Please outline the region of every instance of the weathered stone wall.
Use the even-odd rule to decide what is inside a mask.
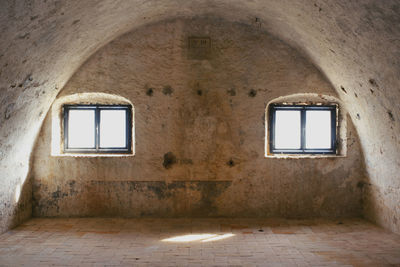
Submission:
[[[399,140],[400,124],[400,78],[400,42],[400,4],[398,0],[315,1],[303,0],[255,0],[251,1],[235,0],[207,1],[185,0],[116,0],[112,1],[96,0],[44,1],[0,0],[0,204],[0,232],[9,229],[30,216],[30,187],[28,176],[32,149],[45,115],[58,92],[82,63],[100,47],[122,34],[144,25],[170,18],[208,15],[246,24],[272,33],[308,56],[327,78],[336,90],[348,110],[357,130],[364,153],[368,180],[363,187],[365,194],[364,213],[367,218],[388,229],[400,233],[400,144]],[[26,205],[14,200],[18,188],[22,189],[20,201],[26,198]]]
[[[51,157],[51,111],[47,116],[38,140],[33,163],[33,185],[34,216],[155,216],[159,217],[184,216],[218,216],[255,217],[282,216],[291,218],[360,216],[362,212],[362,197],[360,185],[365,183],[363,158],[356,133],[350,121],[347,132],[349,145],[347,157],[296,159],[264,158],[265,109],[268,102],[280,96],[302,93],[312,93],[331,96],[338,95],[316,68],[297,52],[281,41],[253,27],[211,18],[171,20],[147,26],[118,38],[100,50],[81,67],[65,87],[58,97],[87,92],[95,92],[119,95],[130,100],[135,107],[136,155],[132,157]],[[210,36],[212,46],[203,54],[194,55],[188,49],[189,36]],[[199,55],[207,60],[197,60]],[[343,116],[348,116],[343,108]]]

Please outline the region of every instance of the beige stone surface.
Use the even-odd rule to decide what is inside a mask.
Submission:
[[[32,219],[13,230],[0,236],[0,266],[7,266],[142,266],[351,266],[398,266],[400,262],[400,237],[377,227],[363,220],[328,221],[324,220],[232,219],[139,219],[85,218],[83,219]]]
[[[400,232],[400,192],[399,163],[400,158],[399,89],[400,13],[398,0],[318,1],[299,0],[211,1],[172,0],[158,1],[103,1],[99,0],[77,1],[24,1],[2,0],[0,4],[0,168],[1,231],[8,229],[31,216],[31,186],[29,176],[31,152],[43,121],[53,100],[80,65],[101,47],[122,34],[147,24],[175,17],[209,16],[242,23],[277,36],[300,51],[314,63],[333,86],[348,109],[360,137],[366,167],[369,178],[363,189],[365,193],[365,216],[393,231]],[[17,188],[22,188],[21,197],[16,201]]]
[[[50,152],[52,134],[51,121],[57,113],[48,114],[39,137],[33,160],[33,216],[115,216],[134,217],[146,216],[161,217],[188,216],[202,217],[206,216],[255,217],[281,216],[292,218],[327,217],[356,217],[362,215],[362,189],[359,185],[366,183],[361,151],[356,133],[352,125],[345,134],[350,147],[348,157],[297,159],[273,159],[264,157],[265,129],[264,115],[267,104],[276,97],[311,92],[317,95],[336,96],[336,92],[313,65],[297,52],[276,38],[246,25],[234,24],[225,21],[206,18],[207,19],[172,20],[145,27],[116,39],[93,55],[76,73],[61,92],[59,98],[85,93],[102,93],[121,96],[129,100],[135,108],[135,155],[131,157],[102,157],[98,158],[78,157],[52,157]],[[208,60],[192,60],[188,55],[188,36],[200,36],[204,34],[210,38],[212,44]],[[176,160],[169,165],[165,165],[165,155],[170,155]],[[97,102],[89,97],[76,103]],[[347,116],[346,110],[341,109],[342,116]],[[313,102],[324,101],[321,97]]]

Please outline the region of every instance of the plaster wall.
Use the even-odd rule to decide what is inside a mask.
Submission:
[[[47,114],[33,155],[33,216],[120,216],[131,217],[150,216],[161,217],[184,216],[198,217],[205,216],[264,217],[281,216],[292,218],[362,216],[362,186],[365,182],[363,159],[357,135],[349,118],[347,128],[347,157],[286,159],[264,158],[265,110],[267,103],[276,98],[293,94],[314,93],[320,101],[326,101],[322,95],[332,98],[337,97],[336,92],[316,68],[299,53],[281,41],[257,28],[220,19],[206,17],[202,18],[169,20],[140,28],[113,41],[96,53],[79,69],[60,93],[58,98],[81,93],[103,93],[122,96],[130,101],[135,107],[136,155],[128,157],[91,157],[51,156],[51,111]],[[212,46],[203,60],[195,59],[188,47],[188,36],[210,36]],[[345,108],[341,105],[341,116],[348,116]]]
[[[170,18],[179,17],[189,18],[207,14],[270,32],[305,54],[324,75],[334,88],[348,110],[360,138],[368,178],[362,189],[365,195],[364,214],[368,219],[392,231],[400,233],[400,143],[399,139],[400,125],[400,53],[400,4],[398,0],[365,0],[343,1],[319,0],[255,0],[251,1],[235,0],[116,0],[112,1],[102,0],[37,1],[21,0],[0,0],[0,206],[0,233],[8,230],[31,216],[31,202],[32,194],[29,174],[33,146],[48,110],[56,96],[80,65],[101,47],[122,34],[145,25]]]

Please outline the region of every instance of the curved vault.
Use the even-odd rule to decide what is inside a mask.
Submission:
[[[0,199],[2,203],[0,229],[3,231],[16,224],[31,214],[28,179],[29,160],[33,145],[43,119],[57,93],[80,65],[100,47],[121,34],[139,26],[172,17],[191,17],[205,14],[251,25],[270,32],[304,53],[318,66],[335,88],[346,105],[358,131],[365,156],[366,167],[370,181],[364,186],[365,196],[365,216],[396,232],[400,231],[400,178],[398,172],[400,164],[399,120],[400,76],[400,4],[397,0],[322,1],[258,0],[250,1],[228,0],[222,1],[175,1],[171,0],[133,1],[90,1],[21,2],[9,1],[1,3],[0,20],[2,41],[0,45],[0,141],[0,186],[1,190]],[[27,193],[21,195],[18,204],[15,203],[15,189],[22,184]]]
[[[54,116],[46,116],[32,156],[33,216],[46,217],[80,216],[165,217],[281,217],[299,218],[322,217],[352,217],[362,215],[361,189],[356,185],[364,180],[363,156],[352,123],[346,132],[346,124],[341,121],[340,127],[346,134],[350,149],[347,156],[321,157],[316,160],[299,159],[285,160],[264,159],[265,122],[262,118],[268,101],[283,95],[292,95],[292,101],[302,101],[300,95],[293,96],[294,93],[314,92],[314,97],[302,94],[304,102],[334,102],[339,104],[341,117],[348,118],[343,105],[334,97],[337,93],[316,68],[305,58],[286,44],[270,35],[250,26],[207,16],[199,18],[171,19],[142,27],[115,39],[103,47],[85,62],[62,89],[52,107],[57,109],[57,102],[65,97],[91,92],[118,95],[130,100],[135,109],[136,156],[119,158],[98,157],[94,160],[88,157],[50,157],[50,140],[61,131],[52,131],[50,124],[60,118],[59,110]],[[205,36],[211,38],[212,48],[207,55],[208,60],[193,60],[187,44],[187,36]],[[339,139],[341,144],[345,143],[343,135]],[[97,99],[86,99],[97,104]]]

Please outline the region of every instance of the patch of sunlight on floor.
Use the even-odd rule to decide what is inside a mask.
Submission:
[[[191,234],[178,236],[165,239],[161,240],[164,242],[196,242],[194,241],[208,242],[220,240],[228,238],[234,236],[234,234],[229,233],[227,234]]]
[[[204,240],[201,241],[203,242],[207,242],[216,241],[228,238],[233,236],[235,235],[231,233],[227,233],[229,234],[218,235],[214,237],[209,238]]]

